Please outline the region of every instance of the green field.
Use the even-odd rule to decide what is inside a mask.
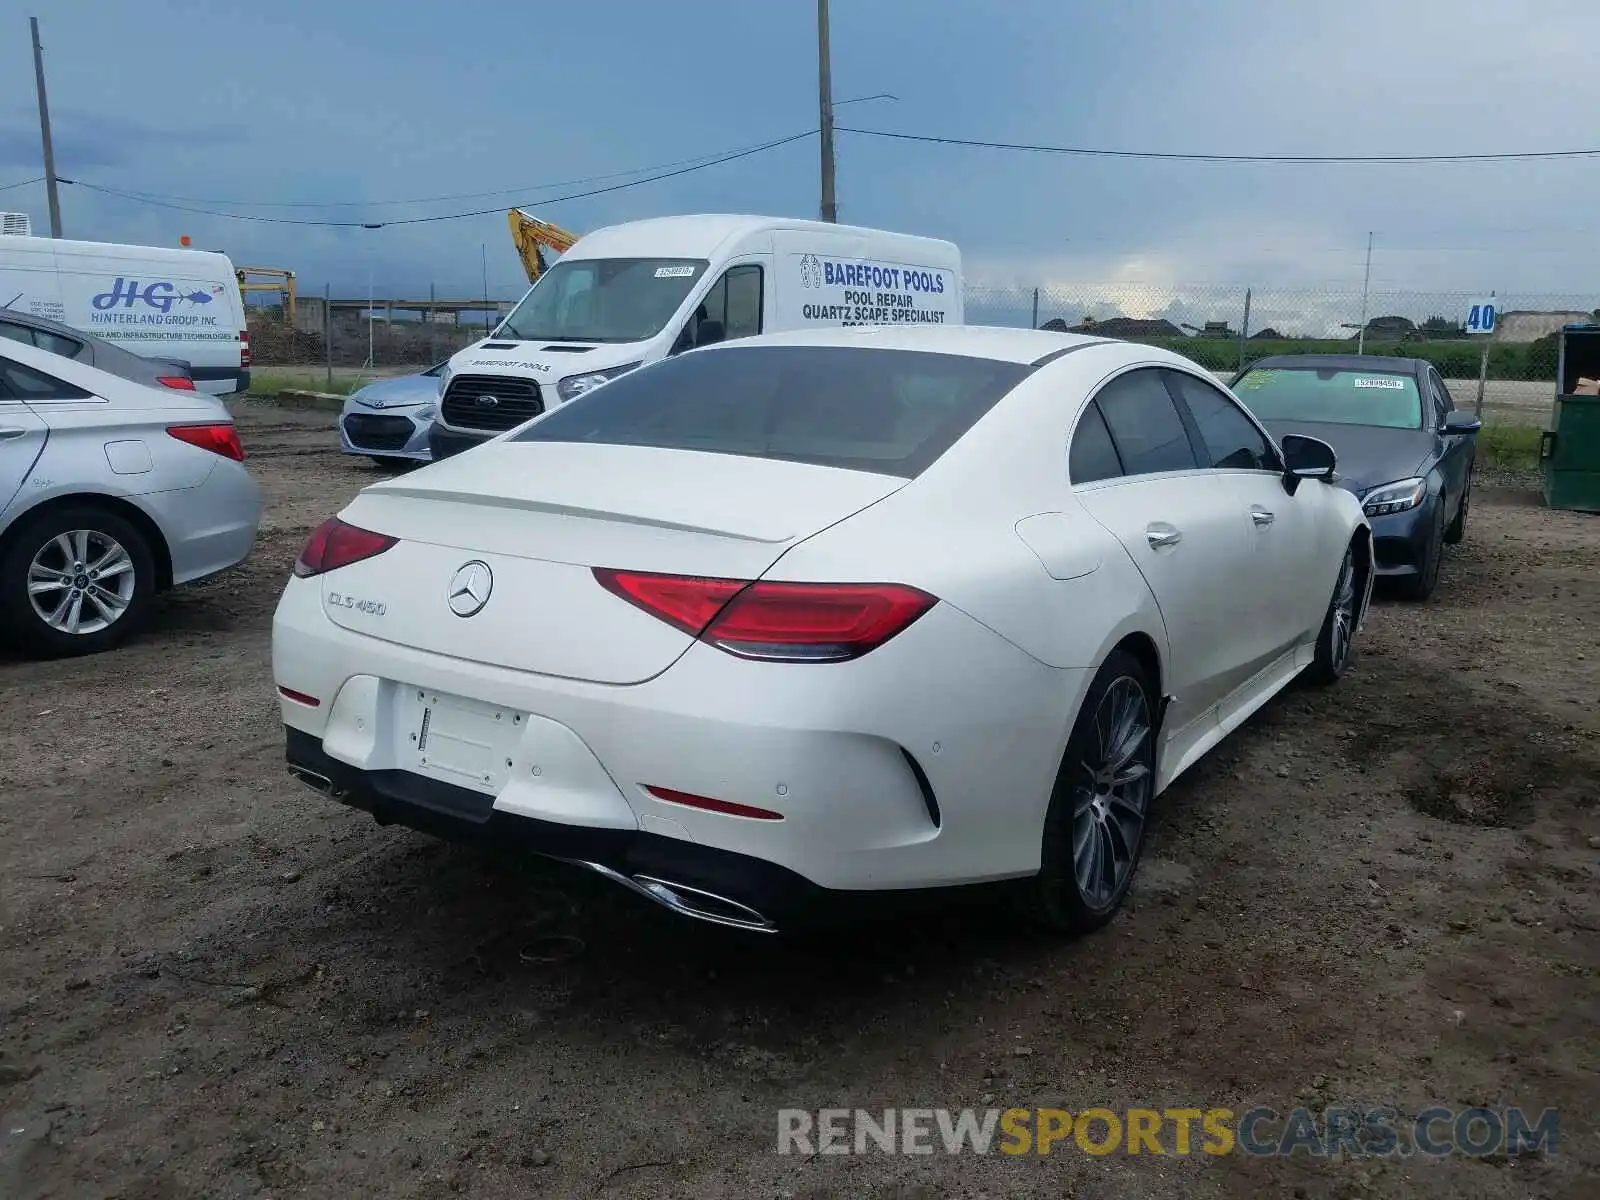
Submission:
[[[267,370],[252,370],[249,394],[258,397],[270,397],[287,390],[303,390],[346,395],[369,380],[364,377],[336,373],[330,387],[323,368],[274,368]]]

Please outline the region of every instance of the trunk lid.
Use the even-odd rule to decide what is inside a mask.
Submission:
[[[367,635],[457,658],[550,675],[611,684],[640,683],[662,672],[693,643],[691,637],[606,591],[592,576],[592,567],[742,579],[759,578],[791,545],[869,506],[905,484],[901,478],[804,464],[643,447],[500,441],[364,490],[340,515],[350,523],[401,539],[379,556],[319,575],[325,612],[334,623]],[[452,581],[473,561],[487,566],[489,579],[475,571],[476,610],[470,597],[451,605]]]

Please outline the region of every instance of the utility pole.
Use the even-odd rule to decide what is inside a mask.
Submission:
[[[817,0],[817,20],[819,71],[820,161],[821,185],[820,217],[822,221],[836,223],[834,129],[831,87],[831,59],[829,25],[829,0]]]
[[[1358,355],[1364,355],[1364,343],[1368,320],[1368,310],[1372,252],[1373,244],[1373,233],[1369,231],[1361,306],[1361,318],[1360,331],[1358,335]]]
[[[62,235],[58,190],[48,107],[42,52],[37,17],[30,17],[30,25],[36,78],[37,98],[40,119],[43,153],[43,162],[46,180],[51,234],[52,238],[60,239]]]

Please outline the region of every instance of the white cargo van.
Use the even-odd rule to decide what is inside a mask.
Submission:
[[[142,356],[184,360],[190,364],[196,389],[217,394],[246,390],[249,382],[250,352],[245,316],[235,270],[226,255],[213,252],[54,239],[34,236],[0,236],[0,307],[46,317],[106,339]]]
[[[882,324],[962,324],[964,315],[960,251],[947,241],[822,222],[753,216],[697,215],[651,219],[604,228],[584,236],[549,269],[488,338],[453,355],[444,373],[439,411],[429,435],[432,457],[438,460],[501,433],[628,370],[685,350],[763,332],[823,326]]]

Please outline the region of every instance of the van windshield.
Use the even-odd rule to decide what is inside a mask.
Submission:
[[[660,333],[709,264],[704,260],[657,258],[561,260],[549,269],[492,335],[502,339],[618,343],[645,341]]]

